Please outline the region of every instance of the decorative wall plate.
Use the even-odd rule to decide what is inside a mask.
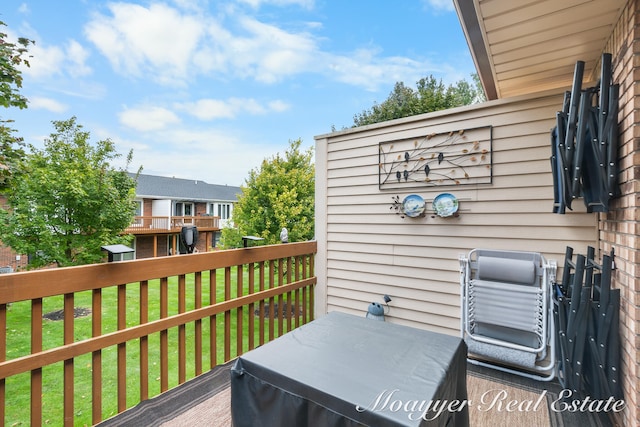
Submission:
[[[458,211],[459,205],[458,199],[450,193],[440,193],[433,201],[433,208],[436,214],[441,217],[448,217],[454,215]]]
[[[405,197],[402,203],[402,209],[405,215],[412,218],[418,217],[425,214],[426,204],[422,197],[416,194],[412,194]]]

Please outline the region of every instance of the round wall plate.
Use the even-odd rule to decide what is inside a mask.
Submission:
[[[414,218],[420,216],[424,214],[426,208],[426,204],[424,200],[421,196],[414,194],[406,196],[402,203],[402,209],[404,214],[408,217]]]
[[[450,193],[442,193],[437,196],[433,201],[433,208],[436,214],[441,217],[448,217],[454,215],[458,211],[459,205],[458,199]]]

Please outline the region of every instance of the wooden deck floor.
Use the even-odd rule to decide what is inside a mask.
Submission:
[[[577,426],[586,427],[604,427],[617,425],[607,414],[601,414],[558,412],[551,409],[552,402],[556,400],[561,388],[557,382],[539,382],[469,364],[467,380],[470,406],[470,426],[510,426],[515,425],[545,427]],[[230,371],[233,361],[141,404],[100,424],[101,427],[132,425],[140,425],[164,427],[227,427],[232,426],[231,414]],[[508,411],[497,406],[489,410],[486,401],[482,404],[482,395],[491,392],[495,394],[496,390],[504,390],[508,400],[516,400],[520,401],[535,400],[545,391],[546,405],[541,405],[538,411]]]

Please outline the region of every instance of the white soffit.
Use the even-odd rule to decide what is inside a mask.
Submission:
[[[503,98],[559,88],[565,88],[571,86],[576,60],[585,61],[585,81],[597,79],[600,58],[627,1],[618,0],[454,0],[457,11],[488,99]]]

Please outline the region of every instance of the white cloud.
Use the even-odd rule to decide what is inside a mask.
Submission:
[[[210,120],[226,118],[232,119],[243,113],[248,113],[252,115],[262,115],[271,112],[282,112],[288,109],[289,105],[283,101],[279,100],[272,101],[264,105],[251,98],[230,98],[226,100],[210,99],[201,99],[195,102],[177,104],[176,108],[185,111],[201,120]]]
[[[180,8],[190,10],[197,11],[201,11],[207,4],[207,0],[172,0],[173,3]]]
[[[153,79],[165,84],[183,83],[189,74],[190,59],[196,48],[205,23],[195,16],[184,15],[175,9],[163,4],[153,4],[148,8],[139,5],[124,3],[111,3],[109,6],[112,16],[97,15],[85,27],[85,34],[111,63],[115,70],[123,74],[141,77],[150,71]]]
[[[268,84],[278,83],[289,77],[304,73],[321,73],[343,83],[375,90],[382,84],[387,84],[391,81],[415,81],[437,67],[425,61],[418,61],[402,57],[386,57],[374,49],[363,49],[339,55],[321,51],[320,38],[311,31],[322,27],[316,23],[310,23],[305,31],[293,32],[240,13],[233,7],[217,18],[203,13],[189,12],[197,7],[197,0],[174,0],[182,9],[162,4],[153,4],[148,7],[126,3],[109,4],[111,15],[96,15],[85,27],[85,34],[107,58],[117,72],[129,76],[149,78],[162,84],[185,85],[199,76],[224,79],[234,78],[249,79]],[[313,5],[309,0],[239,0],[257,7],[264,3],[283,6],[292,4]],[[219,111],[216,116],[229,117],[234,113]],[[220,109],[211,105],[213,112]]]
[[[34,96],[29,98],[29,108],[34,109],[41,109],[50,111],[56,113],[60,113],[65,112],[68,108],[68,106],[60,102],[50,98],[47,98]]]
[[[278,112],[283,112],[289,110],[291,106],[287,103],[283,101],[279,100],[275,100],[268,103],[268,107],[271,111]]]
[[[119,122],[125,126],[135,130],[144,132],[161,130],[166,128],[170,125],[174,125],[180,123],[179,117],[171,111],[164,108],[152,106],[143,106],[138,108],[126,109],[118,114]]]
[[[454,5],[452,0],[422,0],[427,8],[433,9],[437,11],[454,11],[455,9]]]
[[[231,15],[232,24],[237,24],[237,34],[233,33],[214,18],[189,13],[161,4],[154,4],[149,7],[125,3],[118,3],[109,5],[111,16],[97,15],[84,27],[86,36],[108,60],[117,72],[136,77],[149,77],[163,84],[185,83],[192,75],[218,72],[231,76],[248,77],[267,83],[282,81],[283,77],[312,70],[314,54],[318,49],[314,37],[307,33],[292,33],[246,16]]]
[[[297,5],[303,7],[307,9],[312,9],[314,5],[315,1],[313,0],[237,0],[241,3],[247,4],[256,9],[265,4],[268,4],[283,7],[281,6],[286,6]]]
[[[91,73],[91,69],[87,64],[87,60],[89,56],[89,52],[76,40],[70,39],[64,47],[53,45],[48,45],[42,41],[37,32],[27,24],[23,24],[23,30],[29,38],[37,42],[28,46],[28,55],[29,67],[25,66],[21,66],[21,70],[25,75],[35,79],[46,79],[55,76],[63,76],[68,75],[75,78],[87,75]],[[14,33],[7,31],[8,39],[15,43],[18,37]]]
[[[29,46],[29,54],[32,56],[29,60],[30,66],[23,69],[24,74],[37,79],[46,78],[55,75],[59,75],[63,72],[65,57],[64,51],[60,47],[54,46],[48,46],[41,44],[37,44]]]
[[[243,17],[240,21],[242,28],[248,32],[251,37],[243,38],[238,38],[231,41],[230,49],[242,54],[233,57],[238,68],[245,66],[247,71],[257,80],[268,83],[280,81],[283,77],[313,70],[317,66],[316,55],[319,50],[317,43],[313,36],[307,33],[290,33],[275,26],[263,23],[250,17]]]
[[[89,53],[81,44],[74,40],[70,40],[67,45],[66,54],[69,63],[68,72],[72,77],[79,77],[91,74],[91,68],[86,64]]]
[[[202,120],[210,120],[218,118],[234,118],[236,113],[228,103],[224,101],[211,99],[204,99],[188,104],[183,104],[181,108],[185,110],[190,114]]]
[[[224,184],[236,186],[243,184],[250,170],[259,166],[262,160],[271,156],[280,149],[266,144],[247,144],[238,133],[231,134],[211,129],[186,129],[178,127],[173,127],[165,131],[154,132],[147,136],[152,142],[144,142],[114,138],[119,153],[125,153],[133,149],[133,159],[130,170],[136,170],[140,164],[143,168],[142,173],[191,179],[203,180],[212,184]],[[121,165],[115,164],[120,167],[124,166],[124,158],[120,158]]]
[[[403,57],[382,57],[376,49],[361,49],[348,56],[327,54],[324,59],[328,65],[327,71],[337,80],[350,85],[359,86],[371,91],[375,91],[382,85],[387,85],[391,82],[402,81],[412,83],[431,72],[437,72],[439,67],[425,60],[419,61]]]

